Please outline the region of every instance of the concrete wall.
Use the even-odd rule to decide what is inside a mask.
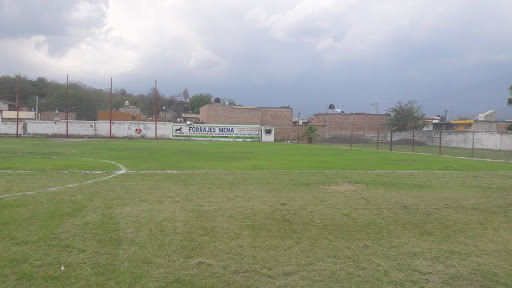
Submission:
[[[112,125],[112,134],[114,138],[138,138],[155,139],[155,122],[132,121],[128,122],[124,121],[114,121]],[[53,137],[59,136],[61,137],[66,135],[66,121],[20,121],[18,129],[18,135],[25,135]],[[69,137],[89,137],[108,138],[110,134],[110,126],[109,121],[69,121],[67,129]],[[157,127],[157,133],[158,139],[172,139],[173,122],[158,122]],[[0,122],[0,135],[16,135],[16,122]]]
[[[441,145],[444,147],[450,147],[471,149],[473,144],[473,135],[474,137],[474,148],[477,149],[512,151],[512,133],[499,133],[488,131],[441,131]],[[115,138],[141,138],[154,139],[155,135],[155,122],[142,122],[138,121],[130,122],[114,121],[112,127],[112,133]],[[18,135],[51,136],[61,136],[66,135],[66,121],[20,121],[18,129]],[[68,134],[73,137],[109,137],[110,130],[109,121],[69,121],[68,128]],[[439,139],[440,131],[424,131],[415,131],[414,140],[428,145],[435,146],[439,145]],[[172,130],[173,122],[158,122],[157,133],[159,139],[170,139]],[[0,122],[0,135],[16,135],[16,122]],[[290,140],[297,140],[297,138],[307,126],[296,126],[285,129],[282,129]],[[405,132],[393,132],[393,142],[396,143],[401,140],[413,140],[412,130]],[[386,136],[381,134],[381,141],[389,141],[391,136],[388,132]]]
[[[473,146],[473,136],[474,138],[474,148],[491,150],[512,151],[512,133],[500,133],[489,131],[424,131],[414,131],[414,140],[430,146],[439,146],[439,138],[441,134],[441,143],[442,147],[447,147],[471,149]],[[393,143],[400,143],[400,141],[408,141],[413,139],[413,131],[407,131],[403,132],[393,132]],[[389,142],[391,136],[389,132],[386,136]]]
[[[130,122],[114,121],[112,127],[112,133],[114,138],[155,138],[155,122]],[[19,123],[18,134],[21,135],[48,136],[61,136],[66,135],[66,121],[27,121]],[[110,128],[109,121],[69,121],[68,128],[68,135],[74,137],[109,137],[110,133]],[[171,139],[172,122],[159,122],[157,128],[158,139]],[[16,135],[16,122],[0,122],[0,135]]]

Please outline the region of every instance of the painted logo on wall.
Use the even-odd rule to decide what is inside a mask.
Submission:
[[[172,137],[191,138],[208,138],[231,139],[238,139],[259,140],[259,135],[260,127],[255,125],[247,126],[241,126],[235,125],[231,126],[217,125],[173,125],[172,133]]]

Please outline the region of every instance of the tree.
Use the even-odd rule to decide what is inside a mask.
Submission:
[[[317,132],[317,128],[311,125],[309,125],[304,131],[302,134],[303,139],[307,141],[307,143],[313,143],[313,139],[314,141],[318,136]]]
[[[141,106],[140,104],[141,113],[146,116],[152,119],[155,115],[155,88],[153,87],[149,89],[149,91],[144,95],[139,95],[140,101]],[[159,112],[161,108],[161,107],[166,105],[166,103],[165,98],[166,100],[165,94],[161,93],[157,88],[156,92],[157,116]]]
[[[424,128],[426,124],[424,120],[425,115],[422,111],[422,106],[419,106],[415,100],[409,100],[406,104],[399,101],[397,105],[387,110],[391,115],[391,117],[388,122],[388,126],[393,130],[400,131],[416,130],[420,130]]]
[[[189,102],[191,111],[196,114],[200,114],[200,108],[205,105],[210,104],[212,104],[212,101],[213,95],[209,94],[210,93],[204,94],[200,93],[202,94],[198,94],[191,97]]]
[[[508,106],[512,106],[512,98],[508,98],[507,104]],[[512,97],[512,85],[508,88],[509,90]]]
[[[183,92],[182,93],[183,98],[186,103],[188,101],[190,97],[189,98],[189,93],[187,89],[185,88]]]

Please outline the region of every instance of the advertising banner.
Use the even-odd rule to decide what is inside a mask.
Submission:
[[[203,139],[207,138],[216,139],[251,140],[259,140],[260,125],[216,125],[210,124],[198,125],[174,124],[172,130],[172,137],[181,138],[199,138]]]

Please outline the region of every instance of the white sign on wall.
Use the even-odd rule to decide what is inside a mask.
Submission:
[[[259,140],[260,134],[260,126],[256,125],[214,125],[210,124],[200,125],[196,125],[174,124],[172,130],[172,137],[181,138],[203,138],[222,139],[245,140]]]

